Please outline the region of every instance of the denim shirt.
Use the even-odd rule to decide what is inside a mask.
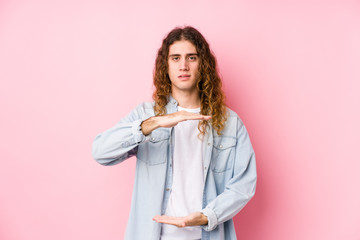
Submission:
[[[151,220],[156,215],[163,215],[165,212],[172,184],[172,155],[173,147],[172,128],[159,128],[155,130],[148,136],[144,136],[140,128],[141,122],[154,115],[153,103],[146,102],[141,104],[113,127],[96,136],[93,145],[92,153],[95,160],[102,165],[111,166],[119,163],[131,157],[136,155],[136,170],[130,214],[128,221],[125,239],[132,240],[160,240],[161,224]],[[256,171],[255,155],[246,129],[243,123],[236,113],[228,108],[228,118],[221,136],[209,126],[203,138],[203,162],[204,170],[203,209],[200,211],[208,217],[208,224],[202,227],[202,240],[230,240],[237,239],[232,218],[242,209],[253,196],[255,192],[257,176]],[[169,114],[177,111],[177,101],[170,96],[166,109]]]

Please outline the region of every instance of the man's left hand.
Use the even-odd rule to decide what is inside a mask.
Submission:
[[[188,226],[197,226],[204,225],[208,224],[208,220],[206,216],[200,212],[195,212],[183,217],[176,217],[163,215],[161,216],[158,215],[153,218],[153,220],[159,223],[170,224],[178,227],[181,228]]]

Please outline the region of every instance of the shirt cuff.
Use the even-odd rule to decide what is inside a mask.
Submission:
[[[208,224],[203,226],[200,226],[206,231],[211,231],[215,229],[218,223],[217,217],[215,213],[212,209],[208,208],[206,208],[200,211],[200,212],[207,216],[208,220]]]
[[[141,124],[143,121],[144,120],[140,119],[135,121],[132,123],[132,130],[135,142],[138,143],[149,141],[151,136],[150,135],[152,134],[150,134],[147,136],[145,136],[141,130]]]

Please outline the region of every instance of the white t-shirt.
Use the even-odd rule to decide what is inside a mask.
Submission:
[[[188,120],[177,124],[174,128],[174,135],[173,170],[173,180],[172,187],[165,215],[183,217],[193,212],[200,211],[202,208],[203,186],[204,187],[203,175],[202,142],[198,136],[199,132],[198,127],[199,120]],[[181,228],[172,225],[162,224],[162,229],[161,240],[186,240],[201,239],[201,226],[196,226]],[[184,110],[190,112],[199,113],[201,108],[193,109],[186,109],[178,106],[178,111]]]

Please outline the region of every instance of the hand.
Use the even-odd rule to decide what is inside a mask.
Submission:
[[[163,127],[168,128],[176,126],[179,122],[190,120],[207,120],[211,119],[211,116],[202,115],[197,113],[193,113],[185,111],[179,111],[174,113],[165,115],[152,117],[146,120],[141,124],[141,128],[144,135],[148,135],[149,134],[154,130],[160,127]]]
[[[204,225],[208,224],[208,220],[206,216],[200,212],[195,212],[183,217],[175,217],[163,215],[161,216],[158,215],[153,218],[153,220],[159,223],[170,224],[178,227],[181,228],[188,226],[197,226]]]
[[[176,126],[178,123],[183,121],[190,120],[208,120],[212,117],[210,116],[202,115],[197,113],[193,113],[185,111],[179,111],[174,113],[161,116],[157,116],[156,119],[159,126],[160,127],[166,127],[168,128]]]

